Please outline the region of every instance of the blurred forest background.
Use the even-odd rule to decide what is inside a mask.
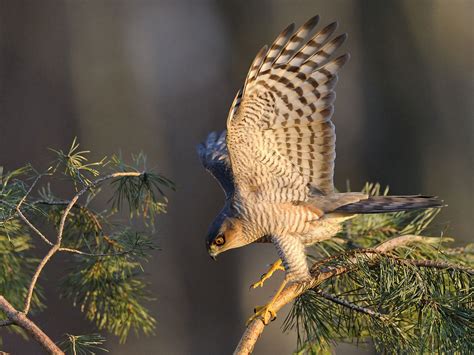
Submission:
[[[273,247],[260,245],[248,247],[222,255],[215,263],[207,256],[204,239],[208,225],[222,205],[224,195],[201,167],[194,148],[210,131],[223,129],[230,103],[245,77],[250,62],[263,44],[268,43],[290,22],[302,23],[314,14],[320,14],[322,25],[338,19],[341,32],[348,32],[349,39],[343,50],[351,53],[352,59],[340,75],[335,116],[338,138],[336,173],[336,186],[343,191],[349,179],[353,190],[359,190],[367,180],[390,185],[392,193],[440,195],[449,205],[438,219],[437,226],[462,241],[472,239],[473,221],[473,46],[474,0],[328,1],[200,1],[186,0],[72,1],[46,0],[40,1],[0,0],[0,163],[8,171],[30,162],[44,169],[49,161],[48,147],[67,148],[76,134],[83,148],[91,149],[98,157],[120,151],[125,155],[142,150],[148,155],[150,165],[176,182],[178,191],[170,194],[169,213],[161,218],[157,234],[160,250],[145,267],[157,301],[149,304],[158,320],[156,337],[132,337],[122,346],[111,336],[107,344],[112,354],[229,354],[240,337],[246,320],[255,305],[263,303],[277,287],[281,274],[259,290],[249,291],[249,286],[277,256]],[[59,300],[55,288],[61,275],[61,261],[58,257],[46,270],[44,280],[48,309],[35,319],[54,340],[65,333],[82,334],[95,332],[78,310]],[[289,354],[295,347],[295,336],[282,334],[279,328],[286,312],[281,312],[257,345],[256,354]],[[3,350],[18,354],[37,354],[39,347],[32,341],[25,343],[19,336],[9,336],[2,329]],[[356,352],[371,353],[370,347]]]

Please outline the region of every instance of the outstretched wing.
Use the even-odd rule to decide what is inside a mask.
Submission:
[[[343,55],[335,59],[331,58],[334,52],[339,48],[346,38],[344,34],[329,40],[337,27],[337,23],[332,23],[312,36],[319,18],[315,16],[309,20],[294,33],[294,24],[288,26],[277,38],[270,48],[265,47],[258,53],[251,66],[243,88],[237,95],[230,110],[227,125],[228,130],[227,143],[236,187],[240,193],[255,193],[259,198],[276,202],[297,201],[306,201],[309,194],[328,194],[333,192],[333,175],[335,155],[335,129],[331,120],[335,98],[334,88],[337,81],[337,72],[348,59],[348,55]]]
[[[226,143],[226,132],[225,130],[219,134],[215,132],[211,132],[203,143],[198,145],[197,150],[202,164],[214,177],[219,183],[226,195],[226,198],[230,198],[234,191],[234,185],[232,172],[230,167],[230,163]]]

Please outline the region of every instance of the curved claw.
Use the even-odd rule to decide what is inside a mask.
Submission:
[[[265,306],[257,307],[254,310],[254,314],[249,319],[246,324],[247,326],[253,321],[258,318],[261,319],[265,326],[270,322],[276,319],[276,312],[273,308],[273,305],[282,291],[283,291],[288,282],[286,277],[272,298]],[[273,266],[277,268],[276,264],[279,262],[277,261]]]
[[[275,320],[277,315],[275,311],[268,305],[264,306],[259,306],[254,309],[254,314],[247,320],[246,325],[248,326],[253,320],[257,319],[257,318],[262,320],[262,322],[266,325]]]

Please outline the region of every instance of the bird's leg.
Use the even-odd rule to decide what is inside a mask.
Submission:
[[[273,309],[273,304],[279,295],[285,287],[287,283],[286,277],[282,283],[277,291],[270,301],[264,306],[259,306],[254,309],[254,313],[248,320],[246,324],[248,325],[249,323],[258,318],[260,318],[265,325],[277,318],[276,317],[276,313]]]
[[[255,289],[255,288],[259,287],[263,287],[264,282],[272,276],[275,271],[280,270],[285,270],[281,259],[279,259],[273,263],[270,267],[266,273],[262,274],[259,281],[251,285],[251,288]]]

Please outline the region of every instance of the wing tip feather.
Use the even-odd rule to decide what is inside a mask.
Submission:
[[[285,37],[293,33],[295,29],[295,23],[290,23],[280,34],[277,38],[281,37]]]
[[[351,57],[349,53],[344,53],[344,54],[336,58],[333,62],[334,63],[340,68],[347,64]]]
[[[306,21],[301,27],[302,28],[311,30],[312,29],[316,27],[319,22],[320,18],[319,14],[318,14],[316,15],[315,15]]]
[[[327,34],[328,32],[332,32],[336,30],[339,26],[339,23],[336,21],[334,21],[322,29],[320,33],[323,34]]]

